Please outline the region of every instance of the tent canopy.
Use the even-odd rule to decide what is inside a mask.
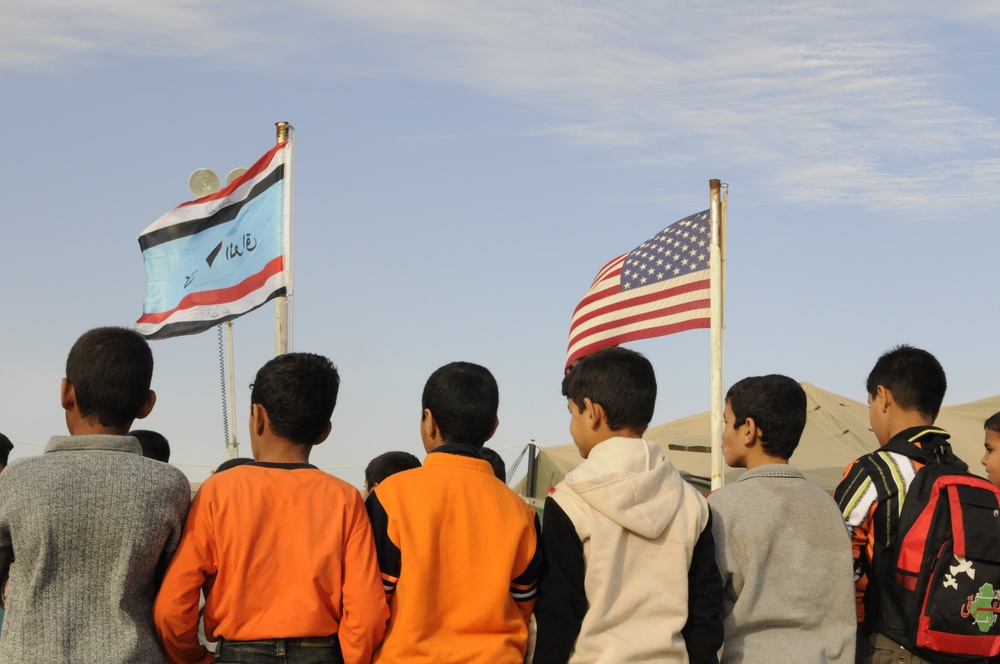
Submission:
[[[856,458],[877,448],[879,444],[870,428],[867,404],[816,387],[808,383],[801,383],[807,397],[807,423],[798,447],[789,461],[819,487],[831,494],[839,482],[847,465]],[[711,461],[710,412],[704,412],[646,429],[645,439],[657,442],[674,465],[696,486],[706,493],[710,486]],[[979,461],[983,453],[983,421],[1000,410],[1000,395],[973,402],[943,408],[935,424],[950,432],[954,452],[968,463],[972,472],[983,475]],[[572,469],[582,462],[576,447],[571,444],[539,449],[537,478],[532,496],[541,498]],[[735,481],[744,471],[740,469],[728,469],[725,476],[726,483]],[[525,480],[518,485],[518,491],[523,493]]]

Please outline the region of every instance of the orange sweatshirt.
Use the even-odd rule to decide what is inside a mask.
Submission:
[[[465,664],[519,664],[523,662],[528,636],[528,623],[534,605],[541,564],[538,521],[533,509],[493,475],[492,467],[471,446],[448,444],[428,455],[423,467],[393,475],[382,482],[367,500],[379,554],[382,576],[390,601],[391,614],[386,640],[374,659],[382,664],[458,663]]]
[[[199,594],[203,587],[207,598],[204,611],[206,637],[212,642],[219,637],[234,641],[338,635],[346,663],[368,663],[385,632],[388,609],[379,573],[371,529],[360,494],[354,487],[310,465],[253,463],[228,470],[207,479],[193,500],[179,547],[168,569],[153,610],[156,629],[171,662],[212,663],[212,655],[197,642]]]

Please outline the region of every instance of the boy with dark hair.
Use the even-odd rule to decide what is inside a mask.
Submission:
[[[384,633],[388,610],[380,583],[370,525],[358,490],[308,463],[311,450],[327,438],[339,388],[339,373],[326,357],[308,353],[290,353],[273,358],[258,371],[251,392],[250,439],[255,461],[210,476],[195,495],[181,543],[155,604],[155,623],[171,662],[213,662],[212,656],[198,641],[196,633],[200,589],[205,591],[204,621],[207,640],[219,642],[215,662],[368,662]]]
[[[482,450],[483,458],[488,461],[493,469],[494,474],[498,479],[506,484],[506,466],[504,461],[496,451],[490,448],[484,446]]]
[[[728,466],[748,469],[737,482],[714,491],[707,499],[712,509],[717,560],[723,581],[724,644],[721,663],[772,664],[814,662],[854,662],[855,632],[851,543],[836,503],[787,462],[798,444],[806,423],[806,395],[799,383],[781,374],[745,378],[732,386],[726,396],[723,452]]]
[[[0,473],[7,466],[9,459],[9,454],[13,449],[13,445],[7,436],[1,433],[0,434]]]
[[[13,449],[13,445],[7,436],[1,433],[0,434],[0,474],[6,467],[9,460],[9,454]],[[4,609],[0,605],[0,626],[2,626],[4,615]]]
[[[240,457],[233,457],[235,458],[230,458],[222,462],[216,469],[212,471],[213,474],[222,472],[236,467],[254,462],[254,458]]]
[[[898,656],[913,664],[926,662],[879,631],[880,600],[878,570],[884,553],[895,540],[902,505],[916,472],[930,461],[944,455],[959,461],[951,454],[947,432],[933,426],[945,394],[947,383],[944,370],[935,357],[926,351],[902,344],[882,355],[870,373],[866,384],[872,429],[881,447],[849,465],[834,495],[852,537],[858,630],[856,661],[865,662]]]
[[[1000,486],[1000,411],[989,417],[984,424],[984,444],[985,452],[981,462],[987,474],[987,478],[995,485]]]
[[[403,451],[391,451],[382,454],[371,460],[365,470],[365,491],[366,495],[375,489],[385,478],[403,471],[421,467],[419,459],[411,453]]]
[[[521,664],[525,655],[529,624],[541,568],[538,521],[533,509],[495,478],[492,469],[479,452],[497,428],[498,389],[495,379],[485,367],[457,361],[439,368],[429,377],[423,392],[420,431],[427,456],[422,467],[389,476],[369,495],[366,504],[372,521],[381,571],[391,613],[386,638],[374,661],[386,663]]]
[[[129,434],[138,440],[142,449],[143,456],[149,458],[165,463],[169,463],[170,451],[169,444],[165,436],[157,432],[149,430],[132,430]]]
[[[607,348],[584,358],[563,380],[562,392],[568,401],[571,436],[585,461],[562,480],[545,500],[543,538],[547,571],[541,586],[536,615],[538,630],[534,661],[548,663],[632,662],[637,661],[716,663],[722,642],[721,581],[716,563],[710,511],[704,498],[684,480],[655,443],[641,439],[653,414],[657,384],[651,363],[642,355],[623,348]]]
[[[7,662],[165,662],[152,622],[152,605],[163,572],[178,543],[190,497],[190,487],[183,473],[171,466],[143,458],[138,441],[127,434],[134,420],[148,415],[156,400],[151,387],[153,356],[144,338],[129,329],[109,327],[90,330],[79,338],[70,351],[61,388],[61,402],[70,436],[53,436],[42,455],[19,460],[0,474],[0,582],[9,578],[7,610],[0,646],[0,660]]]

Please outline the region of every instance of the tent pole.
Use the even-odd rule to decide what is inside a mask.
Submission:
[[[525,491],[528,498],[535,498],[537,477],[538,451],[533,438],[528,445],[527,468],[526,482]]]

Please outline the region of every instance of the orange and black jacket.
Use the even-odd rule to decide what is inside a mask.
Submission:
[[[539,521],[533,509],[494,475],[489,463],[483,460],[474,446],[447,443],[429,454],[422,467],[387,477],[367,499],[366,505],[372,524],[381,572],[391,614],[385,640],[374,661],[388,663],[452,662],[496,664],[521,664],[527,644],[528,625],[535,601],[542,564]]]
[[[874,631],[880,603],[878,584],[888,562],[885,553],[896,540],[900,513],[910,485],[917,472],[933,458],[950,436],[947,432],[932,426],[920,426],[906,429],[898,433],[877,450],[859,458],[849,465],[834,495],[852,538],[856,584],[857,618],[865,634]]]

